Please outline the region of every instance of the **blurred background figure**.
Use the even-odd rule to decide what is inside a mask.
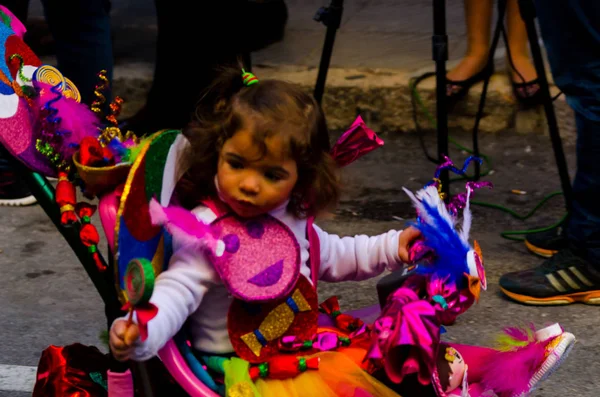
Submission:
[[[493,64],[486,68],[490,47],[490,40],[494,0],[464,0],[464,5],[467,36],[467,47],[466,54],[458,64],[447,73],[447,96],[451,101],[455,101],[465,96],[471,87],[493,73]],[[508,45],[514,68],[507,62],[508,73],[511,80],[514,94],[517,99],[528,104],[539,103],[540,97],[536,71],[530,57],[527,32],[519,11],[518,0],[507,0],[506,23]]]
[[[50,36],[43,26],[36,26],[23,38],[38,55],[46,51],[37,51],[42,47],[52,45],[56,55],[58,69],[78,87],[84,103],[91,104],[94,98],[94,89],[97,82],[97,73],[103,69],[107,71],[107,76],[111,82],[113,70],[113,59],[110,20],[110,0],[42,0],[45,17]],[[0,206],[18,206],[35,204],[36,200],[11,166],[5,149],[0,147]],[[1,4],[8,8],[27,26],[29,0],[2,0]],[[110,89],[104,94],[110,103]]]
[[[204,2],[180,0],[155,0],[158,28],[155,67],[152,86],[147,97],[146,104],[138,113],[122,122],[121,128],[134,131],[139,136],[165,128],[181,128],[191,119],[193,110],[202,92],[216,76],[216,68],[220,65],[234,64],[239,56],[247,55],[282,39],[287,21],[287,8],[283,0],[225,0]]]

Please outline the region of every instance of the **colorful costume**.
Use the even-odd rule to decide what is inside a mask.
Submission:
[[[423,239],[412,247],[415,268],[406,276],[372,325],[341,312],[335,297],[319,304],[315,289],[317,281],[363,280],[398,264],[398,232],[392,231],[377,237],[342,238],[325,233],[311,222],[294,218],[282,207],[257,219],[243,220],[230,213],[216,198],[191,212],[171,206],[173,191],[184,170],[177,169],[177,155],[188,143],[178,131],[161,131],[139,143],[115,128],[120,99],[111,104],[112,113],[102,122],[97,106],[90,109],[78,102],[77,89],[59,71],[42,63],[21,40],[25,28],[3,6],[0,10],[0,37],[4,52],[0,64],[0,142],[23,163],[43,175],[59,177],[56,199],[62,225],[81,222],[80,238],[96,261],[98,273],[106,271],[96,253],[100,235],[89,221],[97,207],[76,201],[74,183],[90,198],[97,196],[105,235],[115,254],[115,282],[119,296],[140,326],[143,341],[137,346],[135,356],[139,361],[158,354],[180,384],[188,374],[177,377],[177,366],[169,362],[173,334],[189,368],[213,394],[198,392],[195,396],[214,395],[214,391],[233,396],[395,396],[394,386],[414,377],[421,386],[433,387],[439,395],[478,396],[493,392],[505,397],[529,392],[560,363],[575,341],[557,325],[539,331],[508,329],[504,345],[497,349],[445,344],[440,339],[442,326],[449,325],[479,298],[479,291],[486,288],[481,252],[469,244],[470,213],[467,205],[475,184],[445,205],[438,194],[437,182],[410,196],[416,208]],[[104,381],[106,362],[98,361],[98,366],[84,364],[99,352],[76,345],[63,348],[50,347],[43,354],[34,396],[104,395],[107,385],[111,394],[132,392],[126,385],[121,389],[113,376]],[[358,119],[331,151],[341,167],[384,143]],[[199,360],[192,353],[180,330],[188,331]],[[457,227],[458,213],[464,208],[462,228]],[[386,386],[372,375],[387,375]],[[441,167],[457,170],[449,160]]]

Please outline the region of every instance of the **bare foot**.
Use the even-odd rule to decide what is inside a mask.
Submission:
[[[526,83],[534,80],[538,77],[534,66],[532,62],[528,57],[524,56],[513,57],[513,64],[515,69],[511,68],[511,77],[513,82],[518,83]]]
[[[482,56],[465,56],[458,65],[448,72],[446,76],[448,80],[458,81],[462,81],[474,76],[478,73],[483,70],[487,62],[487,54],[483,54]]]

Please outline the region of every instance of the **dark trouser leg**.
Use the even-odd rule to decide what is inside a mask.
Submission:
[[[595,1],[575,0],[566,3],[559,0],[536,0],[536,9],[548,57],[556,85],[565,93],[568,103],[575,110],[577,122],[577,173],[573,185],[574,201],[567,232],[569,239],[575,248],[594,264],[600,267],[600,206],[598,202],[600,195],[600,17],[600,3]]]
[[[84,103],[89,104],[94,100],[94,92],[95,86],[98,82],[97,73],[104,69],[107,73],[108,80],[112,82],[113,64],[113,58],[110,23],[110,0],[42,0],[48,25],[56,43],[57,68],[76,85],[80,92]],[[108,103],[111,97],[108,91],[105,95]]]
[[[215,68],[219,65],[234,62],[238,53],[238,46],[244,39],[239,28],[242,0],[225,0],[210,2],[191,2],[180,0],[155,0],[158,20],[158,30],[156,63],[153,83],[147,101],[147,116],[156,121],[155,129],[164,128],[181,128],[190,120],[196,103],[202,92],[216,76]]]

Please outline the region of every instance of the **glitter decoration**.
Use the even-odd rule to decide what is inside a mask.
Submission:
[[[231,234],[227,235],[222,239],[225,245],[225,251],[231,254],[234,254],[239,250],[240,246],[240,240],[238,236],[234,234]]]
[[[268,286],[273,285],[280,279],[283,271],[283,260],[280,260],[255,276],[249,279],[248,282],[256,285],[264,287]]]
[[[243,68],[242,71],[242,77],[244,85],[249,86],[253,85],[259,82],[258,78],[253,74],[249,72],[246,72]]]
[[[251,221],[247,222],[246,226],[248,233],[252,238],[259,239],[263,236],[264,232],[264,227],[261,222],[253,220],[254,221]]]
[[[65,81],[65,85],[62,93],[64,97],[72,99],[79,103],[81,102],[81,96],[79,91],[75,85],[72,81],[65,77],[64,79]]]
[[[101,107],[106,101],[106,97],[102,94],[108,89],[109,84],[108,79],[106,76],[107,72],[106,70],[102,70],[96,75],[100,81],[96,86],[94,92],[96,99],[92,102],[91,106],[91,110],[98,115],[102,112]]]
[[[13,59],[17,59],[19,60],[19,64],[18,75],[21,80],[25,82],[29,82],[32,80],[31,79],[25,76],[22,72],[23,67],[24,65],[24,61],[23,57],[19,54],[14,54],[10,56],[9,61],[12,61]]]
[[[248,310],[248,306],[256,306],[235,298],[230,307],[227,322],[230,340],[237,355],[243,359],[253,363],[259,363],[267,361],[271,357],[281,354],[279,339],[286,336],[294,336],[303,341],[311,339],[317,332],[317,326],[319,314],[318,309],[318,300],[316,291],[305,276],[301,275],[294,288],[294,293],[287,297],[260,304],[261,308],[260,312]]]
[[[250,302],[264,302],[274,299],[279,299],[288,295],[299,277],[300,261],[300,250],[296,239],[292,231],[283,223],[270,215],[266,214],[255,219],[250,223],[234,214],[227,214],[216,219],[211,225],[224,236],[234,234],[239,238],[240,244],[238,251],[234,254],[225,251],[223,255],[219,257],[211,256],[211,261],[224,284],[235,297]],[[270,272],[263,273],[268,267],[282,260],[281,274],[274,284],[259,282],[260,286],[249,281],[256,281]],[[259,232],[263,232],[261,238],[256,238]],[[275,280],[270,276],[269,280]]]
[[[62,74],[59,70],[52,66],[48,65],[41,65],[35,72],[33,76],[33,83],[42,83],[47,84],[53,86],[57,86],[60,92],[63,88],[65,84],[64,78]]]
[[[298,288],[291,296],[291,302],[287,301],[279,305],[269,313],[260,325],[258,329],[241,336],[241,338],[244,342],[257,357],[260,356],[261,349],[269,342],[281,337],[289,328],[293,322],[296,314],[300,312],[310,311],[311,307]]]
[[[463,192],[452,197],[450,201],[447,206],[449,212],[453,215],[457,215],[459,211],[465,208],[468,194],[472,197],[472,193],[473,193],[475,189],[479,189],[484,187],[491,188],[493,187],[492,183],[487,181],[471,181],[466,183],[466,188],[467,192]]]
[[[119,126],[118,125],[117,117],[118,117],[121,111],[123,100],[120,96],[116,96],[109,106],[111,111],[110,115],[106,117],[106,120],[110,123],[115,127]]]
[[[149,303],[154,287],[155,279],[152,263],[146,259],[140,258],[131,261],[129,264],[125,273],[125,292],[132,305]]]
[[[227,390],[227,397],[251,397],[255,395],[254,391],[251,385],[247,382],[243,381],[235,384]]]
[[[154,197],[160,197],[161,187],[162,189],[164,165],[169,153],[172,144],[180,133],[176,130],[169,130],[171,131],[166,131],[161,134],[161,139],[150,143],[150,146],[146,155],[147,159],[144,169],[145,177],[145,184],[139,186],[144,186],[146,197],[148,201]]]

